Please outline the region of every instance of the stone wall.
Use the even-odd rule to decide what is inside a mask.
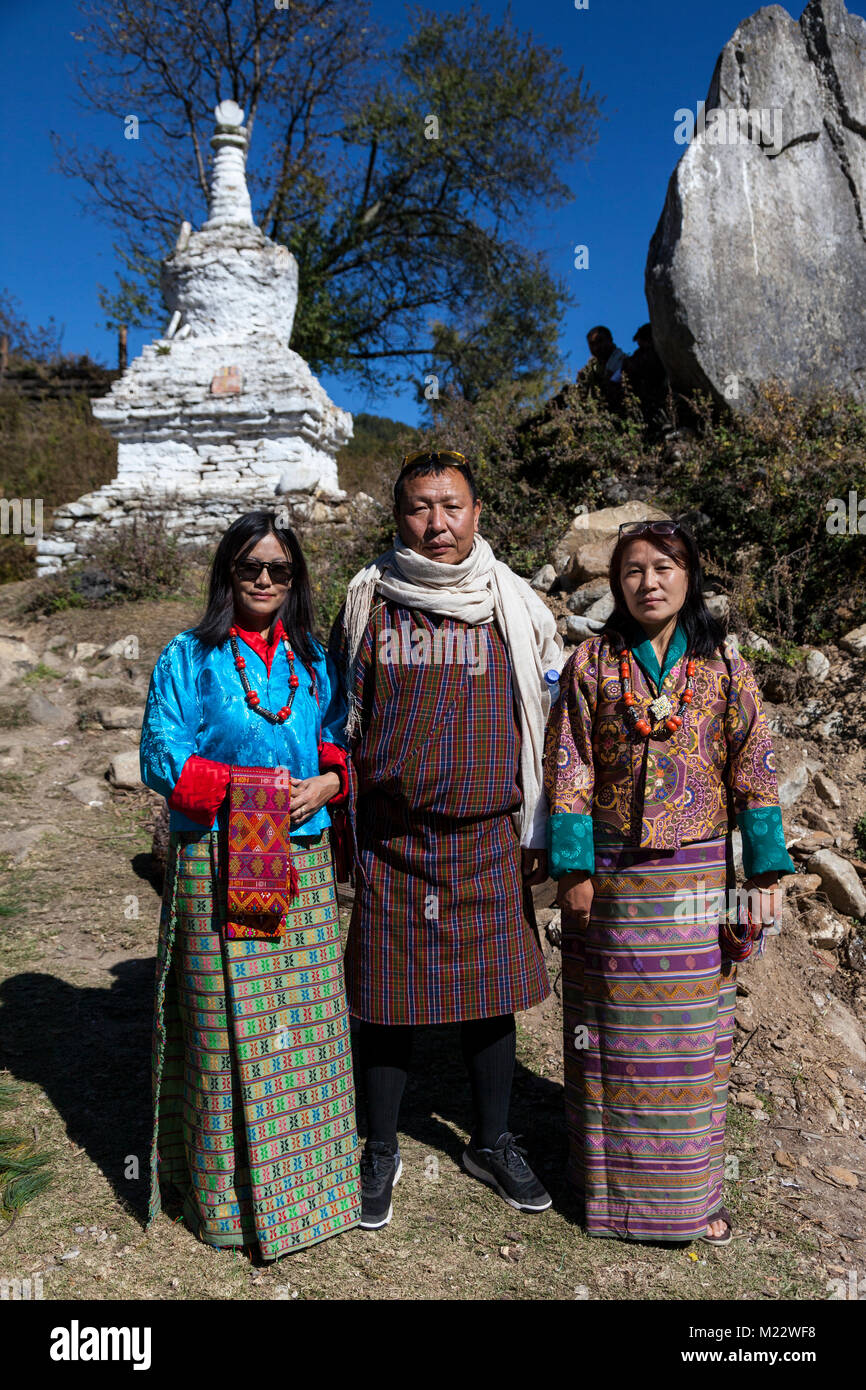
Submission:
[[[40,543],[37,560],[38,572],[44,575],[88,558],[94,542],[111,530],[131,525],[137,521],[148,523],[158,519],[184,545],[214,545],[233,519],[252,509],[285,510],[288,524],[301,533],[312,526],[333,528],[335,537],[350,531],[355,508],[345,494],[336,495],[317,488],[304,491],[289,491],[275,498],[273,488],[266,485],[246,490],[202,487],[197,493],[151,493],[129,490],[114,483],[56,509],[51,534]]]

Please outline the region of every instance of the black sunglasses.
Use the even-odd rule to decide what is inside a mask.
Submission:
[[[270,581],[277,586],[287,586],[292,577],[294,569],[284,561],[277,561],[271,562],[252,559],[240,560],[234,564],[234,570],[239,579],[246,581],[256,581],[264,569],[268,571]]]
[[[643,520],[621,523],[619,527],[619,536],[629,536],[649,533],[661,535],[672,535],[683,530],[678,522],[671,520],[659,520],[645,519]]]

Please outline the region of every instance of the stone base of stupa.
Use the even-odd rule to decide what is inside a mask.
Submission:
[[[115,481],[56,510],[50,534],[39,542],[36,556],[37,574],[46,575],[73,564],[86,562],[94,553],[94,546],[114,529],[142,525],[161,525],[184,546],[214,546],[230,523],[245,512],[262,509],[273,510],[302,537],[311,526],[332,528],[335,538],[351,529],[353,508],[345,493],[325,491],[318,484],[276,495],[271,485],[228,487],[219,482],[180,492],[151,490],[143,494],[140,487],[130,488]]]

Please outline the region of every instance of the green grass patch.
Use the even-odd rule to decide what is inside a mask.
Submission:
[[[0,1124],[0,1217],[12,1222],[27,1202],[31,1201],[45,1191],[52,1181],[52,1175],[48,1167],[52,1154],[37,1149],[19,1130]],[[0,1113],[15,1108],[19,1099],[16,1087],[4,1082],[0,1087]]]
[[[15,916],[21,911],[21,902],[18,893],[14,890],[7,887],[4,889],[0,890],[0,919],[10,918]]]
[[[40,681],[48,679],[62,679],[62,673],[40,661],[34,669],[28,672],[23,676],[22,683],[30,685],[38,684]]]

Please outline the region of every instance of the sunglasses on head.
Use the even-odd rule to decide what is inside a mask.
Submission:
[[[268,571],[270,582],[278,586],[287,586],[292,577],[293,571],[291,566],[284,561],[275,561],[271,562],[252,559],[246,559],[235,562],[234,570],[239,579],[246,581],[256,581],[264,569]]]
[[[660,535],[672,535],[682,530],[679,523],[672,520],[659,520],[645,519],[643,520],[621,523],[619,527],[619,536],[629,536],[648,533]]]
[[[444,449],[446,450],[419,450],[404,457],[401,464],[401,470],[423,461],[432,463],[456,461],[465,465],[466,461],[465,455],[457,451]]]

